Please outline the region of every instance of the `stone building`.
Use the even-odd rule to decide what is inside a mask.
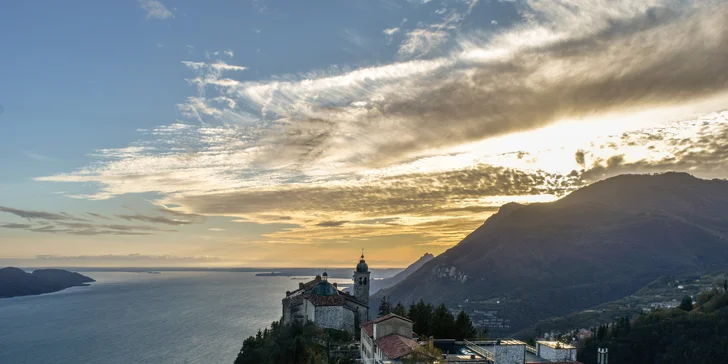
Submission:
[[[353,289],[354,295],[339,290],[336,283],[328,283],[328,275],[325,271],[322,276],[316,276],[314,280],[304,283],[299,283],[299,288],[294,292],[286,291],[286,296],[282,301],[282,324],[288,324],[295,321],[302,322],[310,321],[322,328],[328,328],[342,330],[355,334],[359,332],[360,324],[368,320],[368,309],[370,274],[363,253],[353,276],[354,284]]]

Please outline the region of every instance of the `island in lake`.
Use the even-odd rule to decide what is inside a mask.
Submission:
[[[0,269],[0,298],[6,298],[19,296],[34,295],[56,292],[68,288],[76,286],[83,286],[96,280],[80,274],[60,269],[38,269],[29,274],[22,269],[11,267]]]

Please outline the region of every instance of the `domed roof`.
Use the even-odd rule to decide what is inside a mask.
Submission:
[[[311,292],[312,294],[320,296],[334,296],[338,294],[337,289],[332,284],[327,281],[322,281],[316,285]]]
[[[367,272],[368,270],[368,266],[365,261],[363,253],[362,253],[360,261],[356,268],[356,271],[359,272]]]

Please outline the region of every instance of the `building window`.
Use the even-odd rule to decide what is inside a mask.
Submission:
[[[363,283],[363,277],[359,277],[359,285],[362,285]]]

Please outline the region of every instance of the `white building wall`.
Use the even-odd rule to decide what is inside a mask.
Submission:
[[[360,339],[360,343],[361,359],[364,364],[373,364],[375,359],[374,349],[374,345],[372,340],[364,329],[361,329]]]
[[[549,346],[537,343],[537,350],[538,356],[544,359],[551,361],[576,361],[576,348],[568,349],[563,348],[557,349],[553,348]]]
[[[412,336],[413,323],[395,317],[373,325],[374,340],[394,333],[406,337],[411,338]]]
[[[316,322],[315,306],[308,300],[304,298],[302,306],[302,312],[304,316],[304,321],[307,321]]]

